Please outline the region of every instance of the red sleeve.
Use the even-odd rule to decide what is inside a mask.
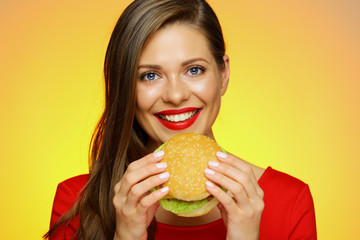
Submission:
[[[259,184],[264,192],[264,199],[265,207],[262,216],[260,226],[260,239],[263,240],[273,239],[280,240],[317,240],[314,206],[313,200],[308,185],[300,180],[282,172],[275,170],[270,167],[268,167],[260,179]]]
[[[291,231],[289,235],[289,240],[295,240],[299,239],[304,240],[317,240],[316,228],[316,224],[314,206],[313,200],[308,185],[306,185],[299,194],[294,204],[291,215],[290,224],[290,229]]]
[[[51,217],[50,226],[53,226],[59,218],[69,210],[75,203],[82,189],[88,181],[88,175],[81,175],[76,177],[69,179],[63,182],[58,185],[54,200],[52,212]],[[64,224],[58,228],[56,230],[50,239],[53,240],[64,240],[71,239],[75,234],[78,228],[79,222],[77,217],[70,221],[68,225]]]

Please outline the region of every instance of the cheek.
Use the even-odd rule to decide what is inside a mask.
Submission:
[[[220,88],[219,80],[217,79],[208,79],[202,83],[200,83],[193,87],[194,92],[201,98],[204,103],[209,104],[213,104],[217,105],[217,102],[221,103],[220,102],[221,95]]]
[[[146,111],[150,110],[151,108],[155,103],[159,97],[159,92],[157,88],[155,87],[147,87],[139,84],[137,87],[137,111],[143,112]]]

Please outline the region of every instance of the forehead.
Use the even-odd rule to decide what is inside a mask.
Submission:
[[[208,40],[200,30],[195,28],[190,25],[179,23],[167,25],[157,31],[148,41],[142,51],[140,55],[140,64],[149,61],[154,61],[165,62],[170,61],[181,60],[198,57],[209,58],[213,58],[209,48]]]

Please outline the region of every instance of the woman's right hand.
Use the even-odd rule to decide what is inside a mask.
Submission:
[[[116,215],[116,229],[114,237],[114,240],[126,240],[130,239],[143,240],[147,239],[147,228],[150,224],[159,206],[158,201],[168,193],[168,187],[163,188],[150,193],[151,189],[167,181],[169,177],[168,172],[164,172],[167,166],[165,162],[160,162],[164,155],[164,151],[158,151],[133,162],[129,165],[121,180],[115,185],[113,203]]]

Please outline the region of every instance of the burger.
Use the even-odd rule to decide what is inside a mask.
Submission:
[[[160,204],[163,209],[170,211],[179,216],[188,217],[192,217],[204,215],[217,205],[218,200],[207,192],[205,185],[207,179],[204,174],[204,171],[207,167],[209,161],[218,161],[216,157],[216,152],[220,151],[224,151],[215,141],[208,137],[200,134],[190,133],[183,133],[172,138],[159,147],[156,151],[164,150],[165,154],[162,161],[167,163],[167,170],[170,175],[169,180],[156,188],[169,187],[169,192],[164,198],[160,200]]]

